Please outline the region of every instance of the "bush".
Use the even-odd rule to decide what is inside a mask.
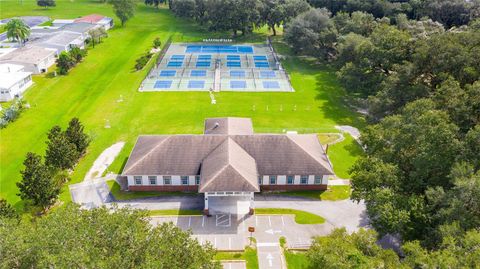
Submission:
[[[75,66],[76,62],[71,56],[70,54],[64,51],[58,57],[56,61],[57,66],[57,70],[59,74],[63,75],[67,74],[70,69]]]
[[[70,50],[69,54],[72,59],[77,63],[81,62],[83,59],[87,54],[87,50],[78,48],[79,47],[74,47]]]
[[[4,128],[10,123],[16,120],[20,115],[22,111],[26,109],[26,104],[24,100],[22,99],[15,99],[10,107],[9,107],[4,110],[0,119],[0,129]]]
[[[138,71],[142,69],[148,62],[151,57],[152,57],[152,53],[148,52],[147,53],[136,60],[135,69]]]
[[[158,48],[160,47],[162,43],[160,39],[160,37],[159,39],[158,37],[154,39],[153,44],[154,48]]]

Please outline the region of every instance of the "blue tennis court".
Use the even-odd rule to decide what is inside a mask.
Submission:
[[[240,55],[227,55],[227,61],[240,61]]]
[[[260,78],[275,78],[276,76],[275,72],[274,71],[270,71],[265,70],[261,71],[260,72]]]
[[[269,68],[270,66],[268,62],[255,62],[255,67],[258,68]]]
[[[211,63],[210,61],[197,61],[196,63],[196,67],[210,67]]]
[[[172,80],[157,80],[155,83],[154,88],[167,89],[169,89],[170,88],[172,84]]]
[[[277,81],[263,81],[262,84],[263,84],[263,88],[268,89],[279,89],[280,87],[279,82]]]
[[[193,77],[206,77],[207,71],[205,70],[192,70],[190,74]]]
[[[233,89],[242,89],[246,88],[246,81],[242,80],[234,80],[230,81],[230,88]]]
[[[236,62],[238,61],[227,61],[227,67],[241,67],[241,63],[240,61]]]
[[[253,52],[253,47],[251,46],[226,45],[225,45],[187,45],[185,52],[186,53],[223,53],[252,54]]]
[[[212,56],[213,55],[200,55],[196,58],[198,58],[198,60],[209,60],[207,61],[211,60]]]
[[[254,61],[267,61],[267,56],[261,55],[257,55],[253,56]]]
[[[174,70],[162,70],[160,73],[160,77],[172,77],[176,75],[176,71]]]
[[[190,89],[203,89],[205,85],[205,81],[203,80],[190,80],[187,87]]]
[[[185,59],[185,55],[172,55],[170,58],[170,60],[179,61],[183,61]]]
[[[182,61],[169,61],[167,65],[167,67],[182,67],[183,63]]]
[[[232,70],[231,72],[230,70],[230,75],[231,77],[235,77],[244,78],[246,74],[244,70]]]

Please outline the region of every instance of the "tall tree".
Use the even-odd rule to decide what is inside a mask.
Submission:
[[[51,170],[43,164],[40,156],[34,153],[28,152],[24,163],[25,169],[21,171],[22,176],[22,180],[16,184],[20,192],[18,195],[24,200],[29,200],[34,204],[32,205],[40,206],[45,209],[46,208],[54,203],[60,191],[59,185],[53,179],[53,174]]]
[[[4,199],[0,199],[0,219],[1,217],[12,218],[17,218],[19,217],[15,209]]]
[[[66,137],[68,141],[76,146],[76,148],[79,157],[83,156],[85,153],[90,141],[88,135],[84,133],[84,127],[77,117],[73,118],[72,118],[65,132]]]
[[[28,25],[26,25],[24,21],[18,18],[14,18],[7,22],[6,26],[7,38],[17,41],[23,44],[30,34],[30,29]]]
[[[402,268],[398,256],[391,250],[385,250],[376,244],[377,238],[376,231],[360,229],[358,232],[350,234],[344,228],[333,230],[330,235],[323,237],[318,237],[314,239],[313,244],[307,253],[307,257],[310,263],[310,268],[324,268],[326,269],[347,268]]]
[[[37,0],[37,4],[38,6],[46,8],[51,7],[55,7],[56,5],[56,4],[55,0]]]
[[[88,210],[82,210],[76,205],[70,204],[56,210],[34,222],[26,221],[19,222],[0,218],[0,268],[132,268],[207,269],[220,269],[221,265],[214,258],[215,251],[211,245],[202,245],[188,232],[183,231],[170,222],[153,227],[149,222],[146,212],[119,209],[113,210],[105,208],[99,208]]]
[[[167,1],[165,0],[144,0],[145,5],[149,6],[153,6],[158,9],[159,4],[161,3],[165,3]]]
[[[75,144],[71,142],[65,133],[61,129],[59,126],[55,126],[48,132],[47,150],[46,148],[45,162],[47,165],[57,169],[70,169],[74,166],[78,159],[79,155]],[[72,139],[77,139],[76,137],[72,137]]]
[[[128,20],[134,16],[136,7],[136,1],[134,0],[110,0],[110,2],[113,6],[113,10],[117,17],[120,19],[122,27],[123,27]]]
[[[325,60],[331,59],[335,53],[335,44],[337,40],[337,32],[333,22],[330,17],[330,12],[325,9],[313,9],[299,15],[293,20],[291,22],[285,30],[284,37],[285,41],[292,47],[294,52],[300,54],[312,55]]]
[[[421,99],[408,104],[400,115],[389,116],[383,119],[379,124],[368,127],[361,137],[366,149],[367,157],[361,158],[352,169],[353,175],[352,180],[353,190],[352,197],[356,200],[364,199],[373,225],[380,234],[393,233],[398,233],[406,240],[416,239],[423,240],[432,238],[432,234],[439,224],[432,222],[432,213],[429,209],[426,193],[430,188],[440,187],[446,190],[451,188],[454,184],[450,175],[452,167],[461,158],[463,145],[458,136],[458,127],[452,123],[446,113],[435,109],[435,103],[428,99]]]

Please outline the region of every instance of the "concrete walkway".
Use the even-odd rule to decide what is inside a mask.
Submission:
[[[96,160],[90,169],[87,173],[84,179],[85,181],[88,180],[92,180],[96,178],[100,178],[104,172],[110,165],[115,159],[122,149],[125,144],[126,143],[122,141],[115,144],[104,150]]]
[[[346,125],[342,125],[340,126],[335,126],[335,128],[343,132],[347,132],[348,133],[359,143],[360,143],[360,137],[361,133],[360,132],[356,127]]]

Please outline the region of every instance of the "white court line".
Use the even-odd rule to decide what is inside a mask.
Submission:
[[[283,216],[281,216],[282,224],[282,226],[285,226],[284,220]]]
[[[272,217],[268,216],[269,224],[270,228],[272,226],[271,222],[271,218]]]

